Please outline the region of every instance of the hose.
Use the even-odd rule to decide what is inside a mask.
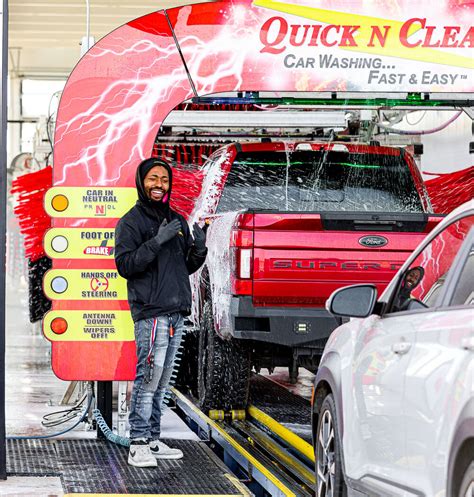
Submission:
[[[402,135],[422,135],[433,134],[442,130],[449,126],[453,122],[464,112],[460,110],[445,123],[435,128],[428,130],[417,131],[403,130],[396,129],[390,126],[384,125],[376,122],[376,126],[391,133]]]
[[[6,439],[9,440],[19,440],[42,439],[47,439],[56,437],[64,434],[72,430],[82,422],[86,419],[89,410],[92,404],[94,397],[93,392],[89,397],[89,402],[82,415],[78,421],[70,427],[60,432],[52,434],[47,435],[27,436],[7,436]]]
[[[93,399],[95,398],[92,386],[88,383],[88,389],[89,399],[88,404],[79,420],[69,428],[60,432],[48,435],[30,436],[9,436],[5,438],[8,440],[48,439],[62,435],[70,431],[83,422],[87,415],[92,404]],[[113,433],[101,414],[100,410],[96,408],[92,412],[96,420],[98,426],[108,441],[126,447],[130,447],[130,439]],[[163,402],[167,407],[171,399],[171,389],[174,385],[176,381],[177,373],[182,356],[185,331],[183,329],[183,338],[176,354],[169,386]],[[73,412],[78,406],[74,406],[69,412]],[[81,398],[78,405],[84,400]],[[51,414],[59,414],[61,411]]]
[[[81,406],[87,397],[87,391],[84,394],[74,406],[69,409],[66,409],[50,413],[43,416],[43,420],[41,424],[46,427],[50,427],[57,426],[77,417],[77,416],[81,414]]]
[[[107,424],[104,419],[101,413],[97,408],[92,411],[98,426],[106,438],[109,441],[125,447],[130,447],[130,439],[125,437],[120,436],[112,432],[112,431]]]

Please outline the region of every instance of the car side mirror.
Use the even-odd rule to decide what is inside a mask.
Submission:
[[[364,284],[359,285],[354,285],[347,287],[341,288],[335,291],[326,302],[326,308],[332,315],[343,317],[352,317],[363,318],[368,316],[373,313],[377,298],[377,290],[374,285]]]

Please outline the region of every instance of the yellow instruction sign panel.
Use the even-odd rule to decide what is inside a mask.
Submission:
[[[46,232],[44,240],[44,248],[47,255],[53,259],[113,259],[114,255],[114,251],[115,233],[113,229],[73,228],[52,228]]]
[[[121,187],[52,187],[46,192],[45,199],[45,209],[48,215],[54,218],[121,218],[135,203],[137,199],[137,192],[135,188]]]
[[[127,300],[127,289],[126,280],[119,276],[116,270],[100,270],[95,269],[91,270],[68,270],[51,270],[46,273],[43,280],[43,287],[45,295],[52,300]]]
[[[48,312],[44,317],[43,322],[43,331],[46,338],[51,341],[134,341],[134,326],[130,311],[116,310],[57,310]]]

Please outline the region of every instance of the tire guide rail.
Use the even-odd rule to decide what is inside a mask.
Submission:
[[[306,456],[308,450],[307,443],[295,435],[291,437],[285,436],[287,429],[275,421],[269,422],[271,418],[266,415],[258,416],[258,409],[250,408],[247,416],[260,417],[257,424],[240,418],[231,422],[216,422],[204,413],[187,397],[173,388],[173,394],[177,405],[189,424],[195,425],[202,438],[204,433],[210,440],[220,445],[224,452],[224,460],[228,463],[230,457],[243,471],[248,477],[249,481],[255,482],[273,496],[310,497],[314,495],[314,473],[312,469],[313,460]],[[304,463],[290,452],[296,451],[303,455]],[[276,425],[280,426],[276,428],[277,433],[272,433]],[[290,446],[291,450],[286,449],[285,445]],[[259,424],[264,425],[264,429],[260,428]],[[284,444],[280,444],[279,440],[283,440]],[[262,419],[268,423],[263,424]]]

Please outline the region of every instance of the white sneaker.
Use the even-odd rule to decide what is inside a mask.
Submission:
[[[151,454],[157,459],[180,459],[183,457],[183,453],[180,449],[172,448],[168,446],[164,443],[158,440],[153,440],[155,441],[150,441],[149,445]]]
[[[157,467],[157,462],[155,458],[150,449],[150,445],[145,441],[138,440],[132,442],[129,449],[128,464],[137,467]]]

